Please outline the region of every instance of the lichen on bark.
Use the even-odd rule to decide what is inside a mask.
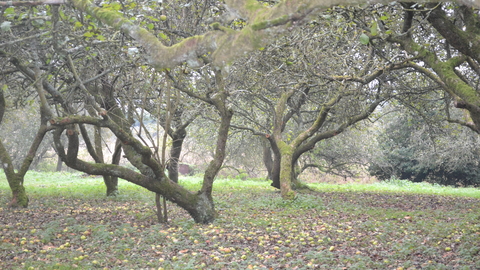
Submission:
[[[278,141],[277,144],[280,151],[281,156],[280,177],[280,187],[282,198],[286,200],[291,200],[295,198],[295,193],[292,188],[292,184],[293,166],[292,162],[293,148],[289,145],[282,141]]]

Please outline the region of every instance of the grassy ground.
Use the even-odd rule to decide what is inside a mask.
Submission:
[[[102,178],[82,177],[78,174],[52,173],[30,173],[25,183],[31,200],[29,209],[5,209],[10,195],[4,175],[0,174],[0,213],[0,269],[254,269],[480,269],[480,190],[471,188],[458,189],[396,181],[366,185],[341,185],[311,184],[317,192],[302,193],[292,202],[282,202],[278,192],[262,181],[218,180],[215,185],[215,196],[219,218],[211,225],[195,225],[185,212],[174,206],[169,207],[170,222],[169,226],[157,224],[154,209],[154,195],[126,182],[120,182],[121,195],[116,198],[105,198]],[[199,188],[199,178],[185,178],[182,183],[192,189]]]

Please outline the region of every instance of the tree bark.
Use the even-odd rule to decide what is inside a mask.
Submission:
[[[184,140],[187,134],[186,131],[185,127],[181,127],[171,134],[170,136],[172,140],[172,146],[170,150],[170,159],[168,163],[167,170],[168,168],[168,175],[170,179],[171,180],[177,183],[178,183],[178,177],[179,173],[178,170],[180,157]]]
[[[2,123],[4,114],[6,109],[6,105],[4,95],[4,90],[0,88],[0,124]]]
[[[285,127],[286,121],[284,116],[287,108],[287,103],[288,99],[294,95],[296,91],[295,87],[288,90],[288,91],[283,93],[278,100],[275,107],[275,111],[274,126],[271,139],[274,143],[273,142],[272,146],[277,146],[280,159],[279,181],[281,193],[283,199],[290,200],[295,197],[295,193],[292,189],[291,184],[291,175],[292,163],[291,165],[292,157],[292,147],[284,142],[282,137],[282,133]]]
[[[271,186],[276,187],[274,188],[280,189],[280,179],[281,161],[281,156],[279,152],[275,153],[274,151],[274,161],[272,171],[272,182]]]
[[[24,207],[24,208],[28,207],[29,200],[25,190],[24,183],[24,174],[16,173],[15,172],[13,164],[9,155],[3,144],[0,139],[0,162],[2,162],[2,166],[8,182],[10,189],[12,193],[12,197],[9,206],[14,208],[19,207]]]
[[[271,186],[276,188],[279,189],[281,188],[280,183],[281,160],[281,154],[276,142],[272,136],[267,134],[266,137],[270,145],[271,151],[273,155],[272,165],[271,170],[271,179],[272,181]],[[270,159],[272,159],[271,156]]]
[[[162,197],[159,193],[155,193],[155,201],[157,212],[156,211],[157,217],[157,219],[159,223],[164,223],[167,221],[164,218],[162,207],[161,198]]]
[[[287,144],[282,141],[278,143],[281,155],[281,159],[280,182],[280,187],[282,198],[286,200],[293,200],[296,195],[292,188],[293,162],[292,164],[293,147]]]
[[[106,196],[114,196],[118,195],[118,177],[107,175],[103,175],[103,180],[106,187]],[[98,156],[100,163],[104,163],[105,161],[103,153],[102,140],[101,128],[97,127],[94,127],[94,133],[95,151]],[[115,148],[112,158],[112,164],[118,164],[120,155],[119,151],[122,151],[120,146],[117,147],[117,142]],[[117,163],[115,163],[115,156],[116,154],[118,159]]]
[[[104,181],[106,188],[106,196],[115,196],[119,194],[118,185],[118,177],[114,176],[104,176]],[[122,148],[121,147],[121,143],[117,138],[116,142],[114,152],[112,155],[112,164],[116,165],[120,165],[119,164],[121,157]],[[106,177],[109,179],[105,180],[105,178]]]
[[[23,177],[21,177],[17,175],[14,175],[9,178],[7,175],[7,177],[12,193],[12,198],[9,207],[15,208],[20,207],[26,208],[28,207],[29,199],[26,193],[25,188],[23,184]]]
[[[60,172],[62,171],[62,167],[63,163],[60,157],[57,157],[57,159],[56,172]]]
[[[477,24],[478,24],[478,20],[470,8],[464,6],[459,8],[457,12],[462,12],[462,15],[466,24],[465,30],[458,28],[447,16],[441,5],[434,4],[436,5],[431,5],[434,9],[428,12],[427,18],[430,23],[446,40],[449,44],[458,50],[463,54],[473,58],[478,61],[480,61],[480,35]]]
[[[220,114],[221,118],[220,124],[218,132],[215,152],[213,160],[209,164],[205,172],[201,192],[205,196],[202,196],[203,200],[208,200],[212,201],[212,207],[213,205],[212,192],[214,179],[222,167],[225,156],[225,152],[231,120],[233,116],[233,111],[229,108],[227,108],[226,99],[227,101],[228,94],[225,89],[224,80],[219,70],[215,72],[216,85],[218,92],[215,96],[210,99],[211,104],[214,105]]]

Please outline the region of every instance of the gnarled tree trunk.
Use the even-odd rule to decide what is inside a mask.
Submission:
[[[233,112],[226,105],[227,94],[223,86],[219,87],[220,91],[213,97],[207,101],[218,109],[221,118],[214,157],[205,171],[203,183],[201,190],[197,192],[191,192],[168,178],[165,174],[162,164],[154,158],[153,153],[149,147],[144,145],[138,140],[133,137],[129,128],[130,123],[118,106],[112,106],[109,111],[101,114],[102,119],[96,117],[75,115],[51,120],[51,124],[57,128],[54,134],[54,141],[59,155],[68,167],[91,174],[119,177],[161,195],[186,210],[197,223],[210,223],[215,219],[216,213],[212,196],[214,179],[223,164],[228,133]],[[105,127],[110,129],[122,143],[122,147],[126,157],[139,172],[115,164],[93,163],[86,162],[78,158],[79,144],[78,125],[88,124],[98,127]],[[59,137],[66,130],[68,144],[66,150]],[[218,83],[222,84],[221,78],[217,78]]]

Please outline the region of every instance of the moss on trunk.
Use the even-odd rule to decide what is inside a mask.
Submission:
[[[196,202],[194,205],[193,209],[189,212],[192,217],[196,223],[207,224],[213,222],[217,216],[217,213],[214,206],[213,198],[206,193],[202,192],[197,194]]]
[[[105,176],[107,175],[103,176],[103,177],[106,188],[106,196],[116,196],[119,194],[118,185],[118,178],[113,176]]]
[[[7,175],[7,179],[11,190],[12,192],[12,198],[10,202],[9,206],[14,208],[19,207],[24,207],[24,208],[28,207],[29,200],[25,190],[25,187],[23,185],[23,177],[14,174],[12,175]]]
[[[295,193],[292,188],[292,176],[293,172],[292,159],[293,151],[292,147],[288,145],[282,141],[277,142],[281,155],[280,183],[280,187],[281,193],[282,198],[286,200],[291,200],[295,198]]]

